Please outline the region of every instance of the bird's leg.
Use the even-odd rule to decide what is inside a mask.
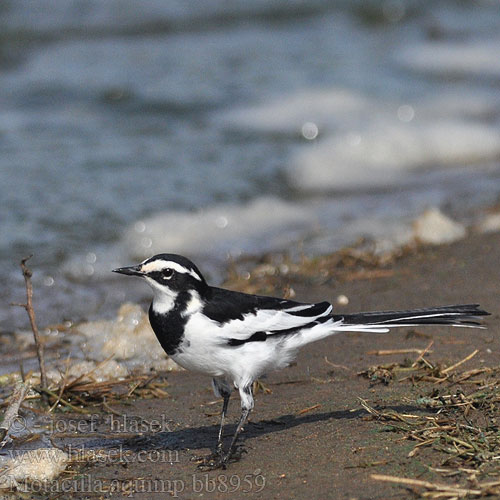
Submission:
[[[241,432],[246,421],[254,405],[254,401],[252,391],[252,382],[250,384],[239,389],[241,400],[241,404],[242,410],[240,418],[236,430],[232,439],[231,444],[228,451],[226,455],[222,458],[221,465],[224,468],[234,453],[235,447],[238,437]]]
[[[199,467],[204,468],[215,468],[219,467],[223,457],[223,432],[225,419],[231,394],[231,386],[224,380],[213,378],[212,383],[215,395],[223,398],[223,404],[221,414],[220,428],[219,429],[217,444],[215,450],[207,456],[199,457],[193,457],[193,460],[200,463]]]
[[[221,418],[218,439],[216,447],[215,453],[222,456],[223,442],[223,432],[225,417],[227,413],[228,406],[230,397],[230,392],[222,392],[223,400],[223,405],[221,413]]]

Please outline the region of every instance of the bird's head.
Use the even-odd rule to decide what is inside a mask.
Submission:
[[[188,259],[182,256],[174,254],[160,254],[152,257],[135,266],[123,267],[112,270],[117,273],[144,278],[153,289],[156,302],[166,302],[168,298],[175,299],[179,293],[186,292],[197,292],[200,296],[206,290],[207,284],[203,276],[196,266]]]

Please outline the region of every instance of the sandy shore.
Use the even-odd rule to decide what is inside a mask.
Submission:
[[[452,245],[424,248],[399,259],[388,267],[382,277],[319,285],[291,282],[298,299],[306,301],[332,300],[342,293],[350,299],[344,311],[414,307],[477,302],[492,313],[484,330],[448,328],[403,329],[388,335],[339,335],[306,348],[300,354],[295,365],[267,377],[264,382],[273,394],[258,393],[255,408],[242,440],[246,453],[226,471],[201,472],[190,458],[208,452],[216,438],[219,404],[215,405],[208,378],[185,372],[171,373],[168,378],[170,398],[162,400],[140,400],[114,409],[123,414],[168,422],[168,430],[153,437],[134,438],[124,441],[124,447],[135,452],[169,450],[168,460],[138,460],[119,466],[115,463],[87,465],[82,472],[89,480],[99,478],[125,481],[140,478],[144,481],[135,488],[134,498],[167,498],[166,492],[153,492],[162,488],[181,498],[299,498],[368,499],[407,498],[410,494],[405,489],[371,479],[373,473],[442,481],[442,477],[428,471],[427,464],[435,465],[443,458],[430,452],[423,458],[407,456],[414,445],[396,433],[382,432],[379,423],[369,419],[358,398],[363,398],[372,406],[404,412],[419,412],[414,401],[429,390],[429,384],[394,383],[374,385],[356,373],[374,365],[403,361],[405,357],[416,358],[416,354],[375,355],[374,350],[424,348],[433,340],[432,352],[427,358],[431,361],[450,365],[479,348],[479,353],[466,363],[468,368],[497,365],[500,351],[499,328],[500,234],[491,234],[468,238]],[[234,425],[239,409],[237,395],[230,406],[230,422]]]
[[[498,365],[500,349],[499,323],[500,257],[500,233],[470,237],[452,245],[422,248],[396,260],[379,273],[361,273],[349,280],[332,280],[322,284],[291,278],[289,284],[300,301],[336,300],[340,294],[349,298],[349,304],[335,307],[340,311],[408,308],[463,303],[479,303],[493,315],[487,318],[487,329],[430,328],[404,329],[385,335],[347,334],[336,336],[303,349],[294,365],[277,373],[271,373],[263,382],[272,393],[259,392],[256,397],[256,407],[241,439],[246,453],[225,471],[200,472],[191,460],[193,456],[208,453],[217,437],[219,404],[215,403],[209,378],[186,372],[174,372],[168,375],[170,397],[163,399],[134,400],[126,404],[113,406],[115,422],[127,415],[123,428],[133,435],[103,445],[124,450],[135,458],[91,463],[75,467],[73,498],[104,498],[107,494],[99,492],[99,485],[115,481],[134,498],[163,499],[172,496],[182,498],[296,498],[369,499],[407,498],[412,496],[406,489],[372,479],[373,473],[452,483],[463,478],[444,478],[427,467],[442,464],[443,456],[430,450],[413,457],[407,456],[416,444],[393,432],[380,432],[384,428],[362,408],[359,397],[380,411],[390,409],[404,413],[433,414],[414,403],[418,398],[432,391],[432,383],[393,382],[388,385],[373,383],[357,374],[372,366],[418,358],[416,353],[377,355],[373,351],[393,349],[423,349],[433,340],[431,351],[425,358],[432,362],[450,366],[475,350],[480,350],[465,366],[469,368]],[[135,417],[163,423],[163,433],[133,437],[136,430],[126,428]],[[239,412],[238,396],[232,397],[227,435],[233,431]],[[109,432],[109,419],[91,431]]]

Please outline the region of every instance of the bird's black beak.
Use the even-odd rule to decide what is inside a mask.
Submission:
[[[144,276],[144,273],[140,270],[140,266],[131,266],[127,267],[123,267],[111,270],[114,272],[126,275],[137,276]]]

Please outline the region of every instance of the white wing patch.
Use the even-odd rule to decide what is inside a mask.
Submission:
[[[310,316],[300,316],[288,313],[301,311],[315,306],[315,304],[301,306],[296,306],[287,310],[265,309],[259,310],[255,313],[244,314],[243,319],[234,319],[229,321],[221,326],[219,331],[221,336],[231,339],[245,340],[257,332],[272,332],[294,328],[309,325],[316,320],[331,313],[332,305],[316,315]]]
[[[287,312],[297,312],[306,310],[315,305],[313,304],[303,304],[296,306],[286,309]],[[331,306],[329,311],[331,311],[332,307]]]

